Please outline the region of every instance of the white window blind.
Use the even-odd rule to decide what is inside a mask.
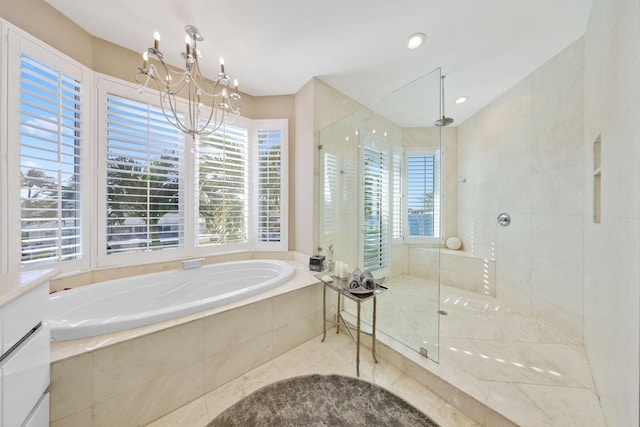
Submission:
[[[264,130],[258,129],[258,151],[257,162],[258,168],[257,172],[258,176],[258,232],[257,241],[262,242],[280,242],[282,237],[281,231],[282,191],[282,158],[283,154],[282,133],[279,129],[270,129]]]
[[[392,239],[403,239],[403,199],[402,190],[403,186],[402,163],[403,158],[401,153],[394,153],[393,158],[393,173],[392,190],[393,194],[392,197],[393,201],[392,204],[393,208],[392,225]]]
[[[183,134],[169,124],[159,108],[147,103],[133,100],[112,94],[107,94],[107,155],[106,159],[107,187],[107,253],[128,252],[182,246],[184,239],[184,217],[181,201],[181,184],[183,180],[184,139]]]
[[[82,257],[80,186],[81,131],[83,118],[81,114],[82,88],[78,80],[23,53],[20,57],[20,163],[21,263],[23,267],[41,264],[51,264]]]
[[[246,128],[227,125],[212,134],[198,139],[198,155],[196,176],[197,184],[196,194],[198,206],[199,234],[199,245],[206,245],[248,243],[249,221],[249,133]]]
[[[407,171],[407,224],[409,237],[438,237],[440,220],[439,215],[440,208],[439,189],[439,162],[437,154],[408,154],[406,163]]]
[[[323,227],[325,236],[337,232],[337,219],[339,190],[338,183],[338,160],[336,155],[323,150],[323,190],[324,194],[323,201]]]
[[[363,149],[363,224],[363,269],[373,271],[388,267],[390,262],[389,241],[389,223],[390,217],[389,206],[390,155],[388,150],[382,148],[377,144],[365,143]]]

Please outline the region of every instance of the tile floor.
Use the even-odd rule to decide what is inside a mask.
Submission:
[[[440,309],[448,313],[440,316],[439,365],[443,372],[463,373],[476,382],[476,397],[498,412],[522,426],[565,426],[598,427],[605,424],[586,355],[582,346],[531,318],[518,313],[499,299],[442,284],[440,288]],[[414,349],[424,346],[431,352],[436,343],[433,314],[436,310],[437,284],[407,275],[386,283],[392,291],[378,299],[378,330],[397,336],[408,346]],[[417,310],[420,304],[424,305],[425,310]],[[371,315],[363,310],[363,316]],[[430,319],[430,323],[421,319]]]
[[[147,427],[203,427],[217,415],[232,404],[256,390],[273,382],[295,376],[313,374],[337,374],[355,377],[355,345],[347,333],[335,334],[333,329],[327,335],[326,343],[321,343],[321,336],[316,337],[263,365],[203,396],[152,423]],[[379,364],[373,363],[370,351],[362,351],[360,364],[361,378],[379,385],[398,395],[423,411],[443,427],[470,427],[479,425],[436,395],[390,364],[381,359]]]
[[[427,347],[432,355],[438,350],[438,375],[461,388],[473,397],[522,426],[567,426],[596,427],[605,426],[598,398],[595,392],[589,365],[583,347],[531,318],[520,314],[498,299],[444,285],[440,289],[440,308],[448,313],[440,316],[440,343],[434,338],[437,327],[433,315],[437,308],[438,291],[434,292],[434,283],[406,275],[388,283],[392,291],[378,298],[378,331],[399,335],[404,344],[412,348]],[[225,408],[255,390],[272,382],[292,376],[313,373],[355,375],[355,348],[348,334],[330,334],[323,345],[317,337],[162,418],[149,426],[203,426]],[[361,353],[361,377],[391,390],[422,410],[443,426],[474,426],[478,424],[380,357],[380,364],[373,364],[368,350]],[[369,304],[363,304],[363,319],[370,317]],[[404,348],[413,358],[418,352]],[[383,342],[388,341],[384,333],[379,335]]]

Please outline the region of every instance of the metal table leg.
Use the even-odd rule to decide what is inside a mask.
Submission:
[[[323,336],[321,342],[324,342],[326,337],[326,321],[327,323],[326,316],[326,285],[324,285],[323,288]]]
[[[340,333],[339,332],[340,327],[341,311],[341,296],[340,292],[337,292],[337,303],[336,322],[336,334]]]
[[[379,363],[376,357],[376,316],[377,309],[376,304],[376,297],[374,294],[373,301],[373,312],[372,333],[372,353],[373,359],[375,363]]]
[[[360,302],[357,302],[357,341],[356,362],[356,370],[358,378],[359,376],[359,371],[360,351],[360,341],[361,319],[361,306]]]

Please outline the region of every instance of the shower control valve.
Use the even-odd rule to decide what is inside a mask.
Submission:
[[[511,221],[511,218],[509,214],[505,213],[502,213],[498,215],[496,223],[500,225],[505,227],[509,225]]]

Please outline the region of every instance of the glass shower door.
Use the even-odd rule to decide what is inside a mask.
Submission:
[[[438,361],[439,313],[439,250],[441,242],[440,129],[433,126],[433,121],[439,117],[440,69],[418,79],[368,107],[362,109],[319,131],[320,153],[319,205],[320,209],[318,243],[326,255],[330,245],[335,259],[347,263],[351,271],[356,268],[373,272],[376,277],[383,277],[389,290],[377,298],[377,331],[434,360]],[[371,307],[363,304],[363,320],[372,319]],[[344,315],[355,314],[355,307],[345,303]]]

